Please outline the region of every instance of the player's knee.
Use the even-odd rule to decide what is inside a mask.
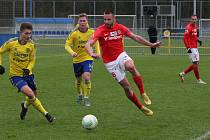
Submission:
[[[134,65],[130,64],[126,66],[126,70],[132,72],[136,71],[135,70],[135,69]]]
[[[91,77],[91,74],[86,72],[86,73],[83,74],[83,79],[86,81],[90,81]]]
[[[125,83],[123,86],[123,87],[125,91],[129,91],[130,89],[130,84],[129,83]]]
[[[27,95],[29,99],[32,99],[36,97],[33,91],[32,92],[28,92]]]
[[[194,62],[193,61],[193,66],[196,67],[200,64],[199,63],[198,61]]]

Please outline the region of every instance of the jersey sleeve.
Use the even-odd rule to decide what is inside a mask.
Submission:
[[[190,27],[186,27],[186,29],[184,35],[184,43],[186,47],[186,48],[190,48],[190,44],[189,39],[191,31]]]
[[[29,63],[27,67],[27,70],[28,68],[31,72],[32,70],[33,69],[35,65],[36,55],[36,47],[34,43],[34,46],[31,53],[30,52],[29,59]]]
[[[1,47],[0,45],[0,65],[2,65],[2,54],[10,50],[11,43],[10,42],[10,41],[5,42]]]
[[[71,55],[73,55],[74,52],[71,47],[73,43],[74,38],[73,40],[74,36],[74,31],[73,33],[69,35],[66,41],[65,46],[65,50]]]
[[[97,29],[93,34],[91,37],[91,39],[95,40],[93,41],[95,42],[100,38],[101,34],[101,30],[99,29]]]
[[[123,34],[126,36],[130,37],[131,33],[132,33],[126,26],[122,25],[120,25],[120,28]]]
[[[96,41],[94,45],[95,49],[95,51],[99,56],[100,54],[100,46],[98,41]]]

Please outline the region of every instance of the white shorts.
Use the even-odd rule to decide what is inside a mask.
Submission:
[[[189,57],[189,58],[191,61],[192,62],[199,61],[199,53],[197,48],[191,48],[190,51],[191,49],[191,53],[188,53]]]
[[[122,52],[117,58],[117,59],[111,62],[107,63],[104,64],[110,74],[112,74],[112,77],[118,81],[118,82],[122,81],[125,77],[125,62],[129,60],[132,60],[127,54],[126,52]]]

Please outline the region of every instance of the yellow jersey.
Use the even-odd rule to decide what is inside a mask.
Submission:
[[[23,70],[21,69],[28,69],[30,70],[30,74],[32,74],[32,70],[35,64],[35,58],[36,48],[34,42],[31,40],[28,41],[25,45],[21,45],[18,40],[18,38],[11,38],[11,39],[4,43],[0,48],[0,65],[2,65],[2,54],[6,52],[9,52],[10,70],[9,74],[11,77],[14,76],[23,76]]]
[[[71,55],[73,55],[73,53],[77,53],[77,57],[73,57],[73,63],[79,63],[88,60],[93,60],[93,59],[86,51],[85,46],[88,40],[94,32],[94,30],[90,28],[88,28],[87,32],[84,33],[78,30],[80,29],[76,28],[75,30],[70,33],[66,41],[65,46],[66,51]],[[94,45],[94,46],[96,53],[100,55],[100,50],[98,40]]]

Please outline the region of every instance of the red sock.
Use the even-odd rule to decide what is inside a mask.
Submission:
[[[134,77],[133,78],[133,79],[136,84],[137,85],[141,95],[142,94],[144,93],[144,87],[143,83],[142,78],[141,76],[136,76]]]
[[[194,65],[192,63],[189,67],[188,65],[188,68],[184,70],[185,75],[186,74],[193,70]]]
[[[139,109],[143,108],[142,107],[142,105],[135,94],[134,92],[132,98],[131,96],[127,96]]]
[[[198,66],[194,66],[194,70],[193,68],[194,72],[194,74],[197,80],[201,79],[200,78],[199,75]]]

